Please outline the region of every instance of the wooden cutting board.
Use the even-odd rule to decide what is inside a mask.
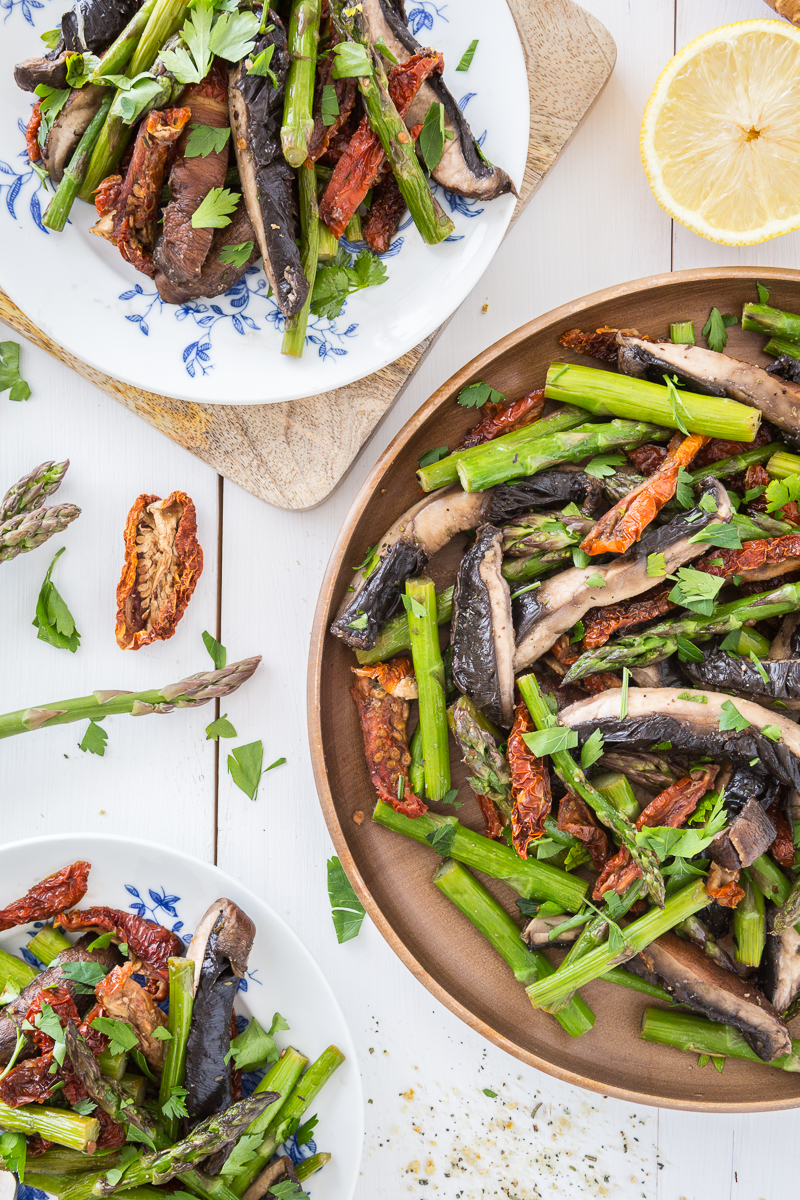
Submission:
[[[183,401],[136,389],[90,367],[44,335],[0,289],[0,319],[29,340],[57,357],[139,416],[212,466],[217,472],[267,502],[284,509],[305,510],[320,504],[339,484],[378,425],[400,395],[443,326],[393,364],[360,381],[328,393],[291,402],[267,405],[210,405]],[[518,216],[581,123],[610,76],[617,56],[614,41],[603,25],[571,0],[507,0],[520,34],[527,65],[531,107],[530,140],[524,178],[514,219]]]

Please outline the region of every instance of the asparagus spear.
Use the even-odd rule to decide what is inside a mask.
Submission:
[[[41,502],[44,497],[52,494],[60,487],[69,466],[69,459],[59,463],[49,461],[42,463],[24,476],[8,490],[0,503],[0,524],[19,514],[41,506]]]
[[[531,513],[522,518],[503,525],[503,548],[504,554],[518,557],[532,552],[549,550],[554,551],[566,549],[579,543],[591,530],[593,523],[585,518],[557,512],[550,513]]]
[[[57,1146],[53,1146],[40,1155],[36,1155],[36,1170],[38,1174],[47,1176],[74,1175],[85,1171],[96,1165],[98,1161],[111,1168],[118,1165],[122,1156],[118,1151],[95,1151],[93,1155],[88,1155],[82,1152]]]
[[[770,334],[772,336],[796,343],[800,342],[800,316],[765,305],[753,303],[744,303],[742,311],[742,329]]]
[[[18,555],[37,548],[54,535],[63,531],[75,519],[80,515],[81,509],[75,505],[62,503],[29,511],[21,511],[0,525],[0,562],[9,561]]]
[[[44,215],[42,224],[55,231],[62,231],[65,227],[73,204],[78,194],[92,154],[108,115],[114,96],[110,90],[103,98],[99,109],[87,127],[74,151]]]
[[[657,905],[664,906],[664,881],[658,866],[658,862],[652,851],[637,844],[635,828],[615,807],[612,803],[587,781],[584,773],[574,760],[567,749],[551,751],[551,760],[557,773],[567,787],[581,796],[597,814],[601,821],[615,833],[640,870],[647,890]],[[540,690],[535,675],[529,674],[518,678],[517,683],[521,694],[528,707],[537,730],[556,729],[560,728]]]
[[[413,793],[420,797],[424,797],[425,791],[424,756],[422,737],[422,726],[418,724],[412,737],[409,747],[411,762],[409,766],[409,780]]]
[[[39,1133],[43,1139],[58,1145],[84,1151],[99,1138],[100,1124],[96,1118],[81,1115],[73,1111],[34,1104],[12,1109],[0,1101],[0,1130],[32,1135]]]
[[[292,58],[286,84],[281,142],[285,158],[294,169],[300,168],[306,160],[309,141],[314,124],[312,113],[321,6],[321,0],[293,0],[290,16],[288,36],[288,48]]]
[[[767,900],[773,901],[778,907],[784,907],[792,891],[792,884],[777,865],[768,855],[764,854],[755,860],[748,869],[752,880]]]
[[[474,793],[486,796],[500,808],[508,821],[513,807],[510,799],[510,768],[504,755],[498,750],[497,742],[503,739],[499,733],[467,697],[463,696],[446,710],[448,723],[461,748],[463,759],[470,773],[467,781]]]
[[[389,94],[387,78],[380,58],[371,45],[367,24],[361,5],[348,5],[345,0],[330,0],[331,19],[342,41],[355,42],[364,47],[372,67],[372,74],[357,77],[369,124],[380,140],[404,200],[424,241],[433,245],[445,240],[454,230],[453,222],[445,215],[431,193],[416,154],[414,143]]]
[[[610,801],[617,810],[631,822],[635,822],[640,812],[640,806],[627,777],[619,772],[608,772],[594,777],[593,785],[603,796]]]
[[[167,1044],[160,1083],[158,1103],[162,1113],[162,1118],[168,1137],[174,1141],[178,1131],[178,1120],[176,1116],[167,1117],[163,1115],[163,1109],[170,1097],[173,1086],[182,1086],[185,1078],[187,1046],[193,1006],[194,984],[194,962],[190,959],[170,957],[168,961],[169,1007],[167,1028],[171,1038]]]
[[[464,455],[457,464],[458,476],[465,491],[472,492],[484,490],[496,484],[535,473],[561,463],[573,462],[623,446],[630,448],[643,442],[665,440],[668,432],[648,423],[623,420],[615,420],[601,425],[587,424],[522,445],[511,447],[502,444],[504,439],[497,439],[474,449],[483,451],[482,455],[469,459]]]
[[[731,400],[680,390],[678,405],[674,404],[670,391],[664,386],[644,380],[578,364],[552,363],[548,370],[545,391],[546,398],[579,406],[594,414],[651,421],[671,429],[679,428],[679,419],[690,433],[699,433],[735,441],[752,442],[762,420],[760,411]]]
[[[757,465],[765,462],[781,448],[781,444],[773,442],[763,446],[757,447],[718,461],[688,473],[692,485],[699,483],[703,479],[709,477],[724,479],[742,472],[752,465]],[[800,469],[800,458],[797,465]]]
[[[318,263],[320,227],[316,186],[316,171],[313,163],[304,164],[300,161],[298,174],[300,206],[301,239],[300,243],[302,268],[309,283],[308,296],[299,314],[286,320],[281,353],[300,358],[302,356]],[[297,7],[306,7],[309,0],[297,0]],[[320,0],[313,0],[318,12]],[[312,62],[312,79],[314,66]]]
[[[559,565],[571,561],[571,547],[560,550],[554,550],[537,552],[523,558],[507,558],[502,561],[502,573],[512,586],[526,583],[557,569]],[[581,540],[576,536],[574,544]]]
[[[58,954],[72,947],[72,943],[58,930],[51,925],[44,925],[28,943],[27,950],[46,966],[49,966]]]
[[[100,58],[89,82],[93,84],[101,83],[103,75],[120,74],[134,53],[144,30],[158,0],[145,0],[116,39],[104,52]]]
[[[784,355],[794,358],[800,358],[800,343],[791,341],[778,337],[773,337],[764,345],[763,350],[765,354],[777,357]]]
[[[774,934],[780,934],[790,926],[796,926],[800,920],[800,881],[797,881],[792,887],[786,898],[781,904],[780,911],[776,914],[773,926]],[[761,907],[763,913],[763,897]]]
[[[356,650],[356,656],[359,664],[364,666],[387,660],[405,651],[410,650],[411,644],[407,617],[405,611],[388,621],[381,631],[374,647],[368,650]],[[450,621],[452,614],[452,603],[454,588],[450,587],[436,595],[436,624],[441,625]]]
[[[431,800],[441,801],[449,791],[451,783],[445,689],[444,666],[440,650],[436,611],[435,587],[432,579],[407,579],[405,595],[410,599],[407,615],[413,662],[419,693],[419,722],[422,729],[423,754],[426,794]]]
[[[128,1095],[120,1083],[102,1074],[97,1061],[72,1020],[66,1024],[65,1035],[66,1051],[75,1072],[91,1098],[98,1104],[101,1109],[119,1123],[133,1126],[151,1144],[164,1146],[168,1144],[167,1136],[156,1124],[150,1114],[131,1103]]]
[[[599,946],[568,966],[559,968],[554,975],[533,985],[528,991],[535,1007],[548,1007],[557,1003],[566,996],[602,975],[611,967],[634,956],[657,938],[687,917],[708,905],[704,879],[697,879],[666,899],[663,908],[652,908],[643,916],[628,925],[624,930],[625,946],[623,950],[613,950],[608,943]]]
[[[227,666],[220,670],[199,673],[170,685],[138,693],[100,690],[85,696],[0,715],[0,739],[39,729],[86,719],[98,720],[109,715],[127,714],[135,716],[171,712],[174,708],[196,707],[218,697],[223,698],[233,693],[253,674],[261,660],[260,655]]]
[[[565,407],[535,422],[478,446],[456,451],[435,463],[420,468],[416,474],[421,487],[426,493],[458,481],[458,463],[464,461],[469,462],[482,459],[490,452],[490,448],[503,448],[516,451],[534,441],[585,423],[585,414],[581,409]]]
[[[760,889],[755,886],[749,873],[746,869],[742,872],[740,883],[746,893],[735,907],[733,921],[736,944],[736,961],[747,967],[757,968],[760,964],[766,941],[764,897]]]
[[[696,345],[694,326],[692,321],[674,323],[670,325],[670,339],[673,343],[682,344]]]
[[[622,666],[638,667],[661,661],[676,651],[679,637],[695,641],[704,641],[715,635],[739,629],[747,620],[759,620],[795,611],[800,605],[800,583],[782,585],[774,590],[716,606],[709,617],[690,614],[657,624],[639,634],[620,638],[594,650],[587,651],[569,668],[563,683],[568,684],[595,672],[615,670]]]
[[[10,982],[22,989],[35,979],[39,972],[28,963],[0,948],[0,989]]]
[[[588,887],[587,882],[537,859],[522,860],[510,846],[494,841],[461,825],[455,817],[447,817],[429,812],[420,817],[410,818],[396,812],[391,806],[379,801],[373,812],[373,820],[388,829],[409,836],[426,845],[431,845],[426,838],[446,826],[449,833],[434,847],[440,852],[488,876],[502,880],[523,898],[554,901],[565,912],[576,912],[580,909]]]
[[[295,1169],[298,1179],[301,1183],[323,1168],[331,1159],[331,1154],[326,1152],[318,1152],[296,1164]]]
[[[782,479],[800,473],[800,456],[794,455],[782,449],[778,449],[770,458],[765,467],[772,478]]]
[[[278,1096],[246,1130],[248,1135],[265,1133],[289,1097],[303,1072],[308,1066],[308,1059],[292,1047],[288,1047],[266,1073],[254,1090],[254,1095],[266,1091],[274,1093]]]
[[[698,1015],[659,1009],[647,1008],[642,1016],[641,1039],[669,1046],[691,1053],[738,1058],[787,1071],[800,1072],[800,1042],[792,1041],[792,1052],[765,1063],[751,1048],[739,1030]]]
[[[548,978],[555,970],[543,953],[529,950],[521,940],[519,928],[501,905],[463,866],[451,859],[446,859],[435,872],[433,882],[478,929],[510,966],[517,981],[527,988],[541,978]],[[555,1017],[570,1037],[579,1037],[593,1026],[595,1021],[594,1013],[581,998],[577,996]]]

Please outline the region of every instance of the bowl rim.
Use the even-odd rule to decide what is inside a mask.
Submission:
[[[759,1102],[702,1100],[696,1102],[661,1096],[652,1091],[628,1089],[566,1069],[517,1045],[456,1000],[427,970],[397,933],[366,886],[344,836],[327,773],[321,723],[321,687],[323,659],[334,592],[342,572],[344,553],[352,534],[374,492],[375,487],[400,450],[414,438],[429,416],[462,388],[477,379],[496,358],[558,321],[566,322],[585,309],[647,289],[653,291],[682,282],[729,280],[800,283],[800,271],[787,268],[744,267],[700,268],[659,273],[601,289],[546,312],[517,328],[474,357],[444,383],[416,410],[379,457],[353,501],[336,538],[325,571],[312,624],[307,677],[307,713],[309,748],[319,801],[334,847],[358,896],[377,929],[412,974],[441,1003],[484,1038],[526,1064],[571,1085],[628,1102],[685,1111],[737,1113],[778,1111],[800,1107],[800,1097]]]

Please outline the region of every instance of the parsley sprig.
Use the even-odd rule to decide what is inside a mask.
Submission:
[[[334,259],[322,266],[318,271],[315,279],[311,302],[311,313],[333,320],[340,315],[349,296],[366,288],[383,284],[388,278],[387,269],[382,261],[365,248],[353,260],[344,247],[340,246]]]

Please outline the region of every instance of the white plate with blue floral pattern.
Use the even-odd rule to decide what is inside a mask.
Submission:
[[[452,237],[437,247],[426,246],[407,215],[385,257],[389,281],[351,297],[337,319],[310,318],[304,355],[299,361],[280,354],[284,319],[268,293],[262,268],[254,266],[226,295],[176,306],[162,303],[151,280],[128,265],[108,242],[89,234],[96,215],[91,207],[78,201],[64,233],[47,232],[40,219],[49,199],[26,157],[24,131],[34,97],[15,88],[13,64],[43,51],[39,34],[57,25],[65,0],[0,0],[0,286],[42,331],[75,356],[108,375],[147,391],[207,403],[269,403],[320,394],[364,378],[404,355],[442,324],[475,286],[494,255],[510,221],[516,200],[510,194],[490,202],[468,200],[437,188],[438,198],[456,226]],[[525,62],[515,23],[504,0],[407,0],[409,25],[419,40],[444,52],[446,79],[489,159],[504,168],[520,188],[528,148],[529,100]],[[480,41],[468,72],[454,70],[474,37]]]
[[[252,1016],[268,1029],[277,1010],[289,1022],[289,1031],[275,1035],[279,1048],[292,1044],[313,1061],[330,1043],[338,1046],[347,1058],[322,1091],[312,1109],[320,1117],[311,1142],[298,1147],[294,1136],[283,1148],[297,1161],[319,1150],[332,1152],[332,1160],[305,1185],[313,1200],[350,1200],[358,1177],[363,1137],[363,1099],[354,1046],[336,998],[310,953],[280,917],[260,899],[216,867],[164,847],[138,840],[106,836],[73,834],[25,840],[0,847],[0,907],[25,894],[33,883],[76,860],[91,862],[88,891],[78,907],[101,905],[123,909],[160,923],[188,943],[197,922],[216,899],[226,896],[242,907],[254,921],[257,930],[246,976],[240,983],[235,1008],[241,1029]],[[29,924],[2,933],[1,948],[27,959],[33,966],[42,967],[26,948],[40,924]],[[18,1200],[46,1200],[46,1193],[22,1186]],[[244,1092],[249,1092],[258,1080],[244,1076]]]

